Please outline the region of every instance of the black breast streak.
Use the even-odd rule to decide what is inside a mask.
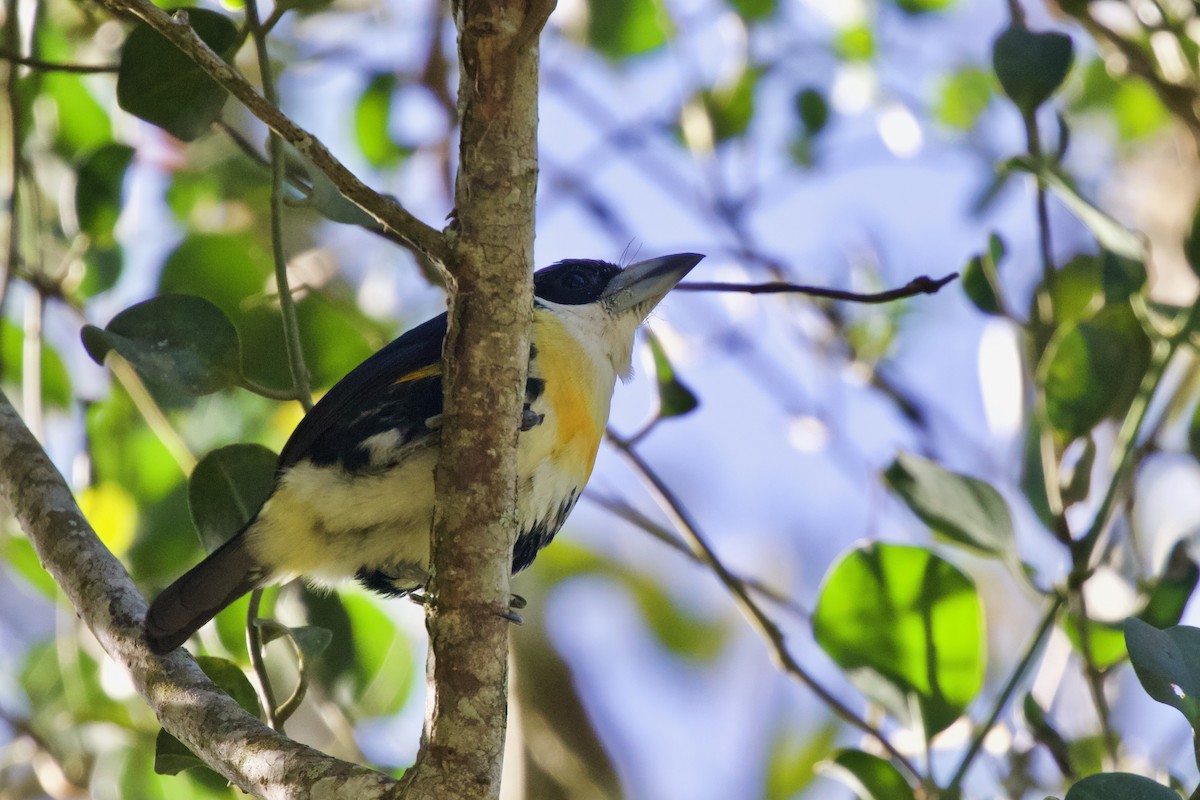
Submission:
[[[565,522],[576,502],[579,493],[579,489],[573,489],[570,493],[560,504],[556,512],[550,518],[536,522],[531,528],[520,532],[514,546],[512,572],[516,573],[528,567],[534,560],[538,552],[549,544]]]

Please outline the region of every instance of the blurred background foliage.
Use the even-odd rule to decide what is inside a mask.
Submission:
[[[543,36],[538,264],[570,256],[618,260],[688,249],[709,254],[695,280],[802,282],[869,292],[959,270],[963,277],[938,295],[867,307],[781,296],[676,292],[652,322],[635,381],[617,390],[612,434],[586,499],[558,540],[514,586],[531,603],[513,637],[513,702],[507,798],[949,797],[1194,798],[1200,655],[1192,607],[1200,491],[1200,418],[1192,300],[1200,267],[1196,148],[1200,138],[1200,20],[1194,3],[1171,0],[982,3],[978,0],[561,0]],[[274,264],[265,128],[155,34],[84,1],[6,0],[0,70],[5,75],[0,380],[73,486],[96,531],[152,595],[254,511],[277,453],[302,413],[292,393]],[[3,519],[0,539],[0,798],[209,798],[235,793],[168,736],[78,623],[14,522]],[[263,13],[283,107],[374,186],[430,222],[450,214],[456,145],[454,32],[444,3],[382,0],[282,0]],[[424,632],[420,608],[350,590],[329,595],[290,585],[266,595],[267,666],[279,691],[291,692],[302,655],[307,693],[286,731],[322,750],[400,774],[416,752],[423,709]],[[311,385],[320,393],[395,334],[441,310],[435,272],[385,235],[296,152],[288,152],[282,243]],[[243,599],[197,637],[204,669],[256,714],[263,710],[250,675]],[[187,9],[200,36],[251,80],[262,79],[241,0]]]

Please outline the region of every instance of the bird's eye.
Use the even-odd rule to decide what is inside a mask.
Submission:
[[[585,288],[590,282],[588,274],[581,270],[571,270],[564,275],[562,279],[562,284],[564,288],[575,290]]]

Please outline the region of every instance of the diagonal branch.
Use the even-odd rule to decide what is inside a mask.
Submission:
[[[270,730],[209,681],[189,654],[180,649],[165,658],[152,655],[141,636],[146,603],[122,565],[101,543],[80,511],[61,476],[5,396],[0,391],[0,491],[32,543],[42,564],[64,591],[80,617],[112,659],[128,671],[137,690],[160,719],[165,728],[233,783],[256,796],[289,800],[316,796],[360,800],[397,796],[398,783],[378,772],[331,757]]]
[[[437,262],[444,263],[448,256],[446,240],[441,232],[418,219],[389,196],[380,194],[366,185],[338,160],[323,143],[272,105],[253,86],[206,44],[202,41],[188,22],[186,12],[178,11],[170,15],[148,0],[99,0],[103,6],[118,16],[132,15],[141,19],[187,55],[216,82],[240,100],[250,112],[291,145],[334,183],[342,194],[418,250]]]

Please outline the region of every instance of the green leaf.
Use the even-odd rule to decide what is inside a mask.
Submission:
[[[1049,165],[1036,163],[1026,158],[1014,158],[1007,161],[1005,169],[1022,171],[1035,175],[1042,184],[1054,192],[1068,209],[1090,230],[1102,248],[1124,258],[1141,263],[1145,261],[1146,253],[1144,238],[1139,234],[1130,230],[1118,221],[1083,197],[1070,179]]]
[[[835,564],[825,578],[813,618],[815,641],[845,670],[848,679],[905,724],[922,725],[928,737],[946,728],[960,716],[982,686],[984,667],[983,610],[972,581],[954,566],[924,548],[874,543],[852,550]]]
[[[356,139],[360,149],[369,164],[378,170],[393,167],[409,156],[413,149],[398,145],[389,135],[389,123],[392,107],[392,99],[397,86],[397,79],[393,73],[379,73],[372,78],[360,96],[355,108],[354,122]]]
[[[134,156],[134,149],[125,145],[108,144],[89,154],[77,168],[77,181],[75,191],[75,207],[80,229],[89,236],[93,245],[100,247],[112,247],[115,243],[113,235],[115,226],[122,207],[122,187],[125,173]]]
[[[729,0],[732,8],[747,22],[759,21],[773,16],[777,9],[777,0]]]
[[[120,278],[123,267],[123,257],[121,249],[115,246],[106,248],[93,246],[88,248],[82,258],[85,269],[83,278],[74,293],[82,298],[89,299],[112,288]]]
[[[651,52],[663,46],[673,32],[669,27],[668,17],[660,5],[659,0],[589,0],[586,39],[588,45],[610,59],[619,60]]]
[[[156,738],[155,747],[154,772],[160,775],[176,775],[188,769],[199,767],[207,767],[206,763],[192,753],[190,749],[179,740],[164,729],[160,729]]]
[[[973,257],[963,271],[962,287],[967,296],[981,312],[992,315],[1002,314],[1002,309],[998,294],[999,283],[998,266],[1005,253],[1004,243],[996,233],[989,235],[988,250]]]
[[[330,178],[306,157],[285,141],[284,146],[285,156],[289,168],[297,168],[305,174],[310,190],[310,198],[313,208],[320,214],[333,221],[345,224],[352,224],[372,230],[382,229],[380,224],[369,214],[342,194]]]
[[[1137,616],[1141,620],[1157,628],[1165,628],[1177,624],[1200,579],[1200,567],[1190,558],[1187,541],[1176,543],[1169,555],[1165,566],[1150,592],[1146,606]]]
[[[687,414],[698,407],[698,400],[690,389],[676,377],[674,369],[657,337],[647,331],[647,339],[653,355],[660,402],[659,417],[666,418]]]
[[[656,581],[629,575],[621,575],[622,581],[630,590],[638,604],[645,620],[660,643],[676,656],[697,663],[710,662],[722,652],[728,640],[727,629],[719,622],[708,620],[689,611],[673,601]]]
[[[1033,32],[1020,23],[1006,29],[993,43],[993,68],[1005,92],[1025,116],[1031,116],[1060,86],[1069,72],[1073,59],[1073,43],[1069,36],[1055,32]]]
[[[814,137],[823,131],[827,126],[830,116],[830,109],[824,94],[818,89],[810,87],[802,90],[796,95],[794,104],[806,137]]]
[[[1101,670],[1108,669],[1124,660],[1127,655],[1124,635],[1121,625],[1088,619],[1087,624],[1087,641],[1091,661]],[[1063,629],[1072,645],[1080,653],[1084,653],[1084,639],[1080,616],[1074,613],[1069,613],[1062,620]]]
[[[999,493],[985,482],[948,471],[931,461],[908,453],[900,453],[884,475],[886,483],[937,535],[986,554],[997,555],[1012,551],[1014,532],[1008,506]]]
[[[1036,741],[1046,748],[1064,775],[1070,776],[1072,772],[1070,747],[1067,741],[1046,718],[1045,713],[1032,694],[1026,694],[1022,706],[1023,715],[1027,726]]]
[[[43,341],[41,345],[41,386],[43,403],[57,408],[69,408],[73,400],[73,392],[71,378],[61,358],[48,342]],[[0,321],[0,358],[5,366],[6,379],[20,382],[24,367],[24,332],[6,318]]]
[[[83,342],[90,356],[101,365],[109,350],[114,350],[131,363],[147,381],[172,388],[189,395],[200,396],[238,385],[240,381],[240,345],[237,330],[221,310],[203,298],[185,295],[162,295],[135,305],[118,314],[103,330],[93,326],[85,326],[82,333]]]
[[[108,114],[89,89],[85,76],[59,71],[38,72],[35,80],[41,85],[36,102],[50,114],[39,113],[38,117],[52,117],[56,124],[54,148],[63,156],[73,160],[80,153],[96,149],[112,140],[112,125]],[[81,60],[62,25],[38,24],[32,27],[37,41],[36,53],[43,59],[53,62],[75,62]]]
[[[1112,113],[1117,125],[1118,134],[1126,141],[1133,141],[1147,137],[1162,130],[1171,119],[1171,115],[1151,86],[1139,80],[1122,80],[1117,82],[1116,89],[1112,98]]]
[[[707,113],[710,120],[715,141],[719,143],[741,136],[746,132],[754,116],[754,94],[763,70],[751,67],[744,70],[735,82],[722,88],[700,91],[700,100]]]
[[[1200,727],[1200,629],[1188,626],[1176,625],[1162,631],[1136,618],[1126,619],[1124,629],[1126,645],[1136,674],[1146,692],[1156,701],[1173,707],[1181,712],[1193,728]]]
[[[1085,500],[1090,493],[1091,477],[1095,462],[1097,451],[1094,439],[1089,436],[1084,439],[1083,451],[1073,465],[1062,476],[1061,492],[1063,504],[1068,507]]]
[[[1135,394],[1150,357],[1150,341],[1130,307],[1123,304],[1107,306],[1090,319],[1060,329],[1048,347],[1039,370],[1039,377],[1045,389],[1048,420],[1057,432],[1068,442],[1081,437],[1107,416],[1121,417]]]
[[[117,83],[117,101],[122,109],[164,129],[182,141],[191,141],[204,134],[219,117],[228,93],[163,36],[146,24],[138,22],[122,46]],[[182,13],[200,38],[227,61],[232,58],[237,39],[237,28],[230,19],[216,12],[198,8],[184,8],[172,13],[177,20]]]
[[[1188,264],[1194,274],[1200,276],[1200,203],[1193,210],[1191,225],[1184,241],[1184,254]]]
[[[1103,773],[1087,777],[1074,784],[1067,793],[1065,800],[1180,800],[1180,796],[1174,791],[1148,778],[1128,773]]]
[[[873,30],[869,25],[861,24],[847,27],[840,30],[835,38],[834,47],[835,52],[842,60],[856,62],[867,62],[874,58],[876,51],[875,39]]]
[[[398,712],[413,687],[414,667],[409,642],[397,629],[390,619],[378,606],[374,600],[362,595],[342,595],[342,602],[349,617],[355,660],[349,688],[349,700],[359,716],[370,717],[387,716]]]
[[[985,70],[972,66],[959,69],[947,76],[941,86],[934,111],[934,115],[937,120],[948,127],[968,132],[973,128],[991,103],[993,92],[993,76]]]
[[[908,14],[915,16],[927,13],[941,11],[947,8],[955,2],[955,0],[892,0],[901,10]]]
[[[789,800],[810,784],[815,776],[818,764],[826,757],[837,740],[838,729],[836,724],[828,722],[806,738],[801,738],[787,730],[782,730],[774,736],[768,758],[765,781],[764,800]]]
[[[891,763],[877,756],[855,749],[844,749],[836,751],[832,758],[818,765],[818,772],[835,779],[847,786],[862,800],[913,800],[915,796],[912,789],[899,772]]]
[[[232,698],[249,714],[256,717],[262,715],[257,693],[241,667],[229,660],[213,656],[195,656],[197,663],[205,673],[207,677]]]
[[[196,466],[189,480],[188,495],[192,518],[206,551],[212,552],[244,527],[257,513],[268,497],[274,484],[274,477],[278,456],[273,451],[256,444],[234,444],[207,453]]]

